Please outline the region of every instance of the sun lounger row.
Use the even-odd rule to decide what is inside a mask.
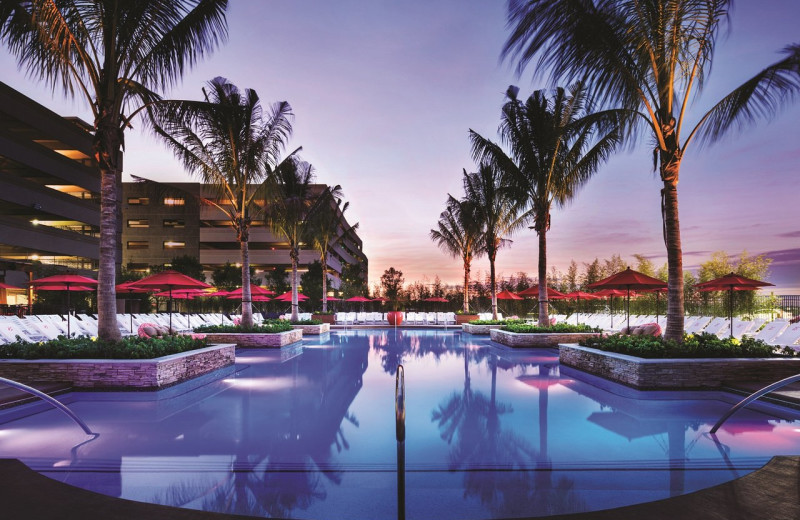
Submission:
[[[414,325],[456,325],[455,312],[410,312],[403,312],[403,323]],[[389,325],[387,313],[375,312],[339,312],[335,314],[335,323],[345,325],[362,324]]]

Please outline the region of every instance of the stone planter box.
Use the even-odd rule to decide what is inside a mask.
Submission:
[[[108,360],[102,359],[38,360],[0,359],[0,376],[26,383],[53,381],[67,382],[75,388],[89,389],[138,390],[155,390],[176,384],[226,366],[232,365],[235,361],[235,344],[221,344],[182,353],[151,359],[137,360],[115,359]]]
[[[766,383],[773,382],[800,373],[800,359],[763,358],[693,359],[646,359],[573,345],[561,344],[559,358],[562,365],[570,367],[641,390],[689,389],[718,388],[731,381],[762,381]]]
[[[294,330],[277,333],[205,333],[209,342],[232,343],[239,347],[258,348],[279,348],[302,340],[303,336],[303,331],[299,329],[292,329]]]
[[[312,319],[317,320],[330,325],[335,324],[335,315],[333,314],[312,314]]]
[[[462,326],[462,331],[468,333],[478,335],[490,335],[490,330],[502,328],[504,326],[503,324],[489,325],[473,325],[465,322]]]
[[[478,319],[478,315],[476,314],[457,314],[455,315],[456,319],[456,323],[457,325],[461,325],[470,321],[473,321]]]
[[[490,334],[491,340],[504,345],[512,347],[535,347],[550,348],[557,347],[562,343],[576,343],[587,338],[600,335],[600,333],[518,333],[506,331],[498,329],[491,329]]]
[[[330,332],[330,323],[323,323],[316,325],[292,325],[293,329],[302,331],[304,335],[319,335],[325,333]]]

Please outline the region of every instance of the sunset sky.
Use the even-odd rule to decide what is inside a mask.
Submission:
[[[373,283],[391,266],[404,272],[406,282],[440,279],[458,284],[462,276],[460,261],[444,255],[428,238],[449,193],[460,198],[462,169],[475,170],[469,152],[468,129],[494,139],[507,85],[519,84],[521,97],[546,86],[529,72],[515,77],[513,63],[499,63],[500,50],[506,38],[505,2],[497,0],[339,0],[279,0],[248,2],[233,0],[228,13],[230,36],[228,43],[184,77],[182,83],[165,97],[199,99],[204,82],[223,75],[241,88],[255,88],[264,103],[287,99],[295,109],[295,132],[288,148],[303,147],[303,157],[316,167],[319,183],[340,184],[351,205],[346,217],[359,224]],[[765,253],[774,259],[769,279],[778,294],[800,294],[800,143],[797,130],[799,100],[784,114],[708,148],[690,148],[683,162],[678,192],[685,268],[694,269],[715,251]],[[667,260],[661,233],[659,179],[652,169],[651,143],[644,138],[633,150],[621,152],[596,175],[567,208],[555,210],[548,238],[548,262],[564,272],[572,258],[580,264],[618,254],[631,263],[636,253],[648,256],[658,267]],[[712,73],[701,98],[689,108],[692,125],[705,110],[738,84],[781,57],[779,50],[791,43],[799,43],[800,2],[796,0],[739,1],[731,16],[731,33],[718,42]],[[189,181],[177,160],[139,126],[126,134],[125,179],[131,174],[156,180]],[[27,79],[4,48],[0,52],[1,80],[60,114],[92,119],[82,100],[70,101]],[[536,271],[536,236],[527,229],[513,237],[513,244],[497,256],[498,275]],[[473,273],[489,270],[483,258],[473,265]]]

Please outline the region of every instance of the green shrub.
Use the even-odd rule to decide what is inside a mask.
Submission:
[[[603,337],[588,338],[579,342],[582,346],[644,358],[747,358],[792,357],[798,355],[791,349],[784,349],[778,352],[771,346],[762,341],[747,337],[740,340],[733,338],[721,338],[711,334],[698,334],[696,335],[685,335],[683,343],[650,336],[611,335]]]
[[[514,322],[507,322],[506,326],[502,329],[510,332],[521,333],[573,333],[602,332],[602,329],[588,326],[583,324],[579,325],[563,323],[559,323],[546,327],[541,327],[535,324],[530,324],[516,321]]]
[[[289,321],[283,320],[266,320],[260,325],[256,325],[247,328],[240,325],[206,325],[194,328],[195,332],[210,333],[275,333],[284,332],[292,330],[292,325]]]
[[[309,320],[304,320],[292,321],[291,324],[294,325],[319,325],[323,323],[321,320],[311,319]]]
[[[505,319],[503,320],[473,320],[467,323],[471,325],[504,325],[514,323],[524,323],[524,320],[519,320]]]
[[[208,342],[204,339],[195,338],[190,335],[179,335],[154,338],[142,338],[137,336],[127,337],[117,342],[105,342],[86,337],[70,338],[60,335],[58,339],[44,342],[29,343],[22,341],[0,346],[0,358],[9,359],[150,359],[206,347]]]

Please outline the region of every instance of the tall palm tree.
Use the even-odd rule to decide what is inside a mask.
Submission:
[[[482,231],[480,224],[476,216],[476,210],[473,204],[466,200],[458,200],[448,193],[447,207],[440,215],[437,229],[430,230],[430,238],[444,251],[454,257],[462,260],[464,270],[463,313],[469,313],[469,284],[472,260],[483,254]]]
[[[510,148],[510,155],[498,144],[471,130],[472,151],[476,160],[490,162],[510,177],[512,187],[521,204],[525,206],[539,240],[538,276],[539,280],[539,326],[549,326],[547,287],[547,257],[546,234],[550,227],[552,207],[562,207],[575,196],[579,188],[584,185],[620,142],[620,134],[617,129],[617,118],[622,115],[617,111],[592,113],[583,84],[577,83],[568,90],[557,88],[551,100],[544,89],[536,91],[524,102],[517,98],[518,88],[510,86],[507,93],[510,100],[503,106],[499,132],[502,143]]]
[[[151,111],[156,133],[164,139],[189,172],[213,187],[216,196],[202,199],[204,203],[215,207],[226,215],[236,233],[241,255],[242,307],[241,325],[250,328],[253,324],[250,284],[249,231],[253,218],[261,209],[264,198],[263,184],[267,178],[269,170],[281,166],[280,157],[292,130],[290,105],[286,102],[273,103],[265,115],[257,93],[250,89],[240,90],[225,78],[217,77],[207,83],[203,101],[180,100],[159,102]]]
[[[349,206],[349,202],[342,203],[342,199],[334,197],[331,193],[342,190],[338,184],[335,188],[327,187],[320,197],[320,210],[313,221],[311,234],[314,248],[320,253],[320,262],[322,266],[322,311],[327,313],[327,282],[329,253],[332,248],[358,229],[359,223],[342,228],[340,224],[344,213]]]
[[[654,161],[663,183],[661,192],[663,229],[668,261],[668,317],[665,338],[681,342],[683,330],[683,275],[677,187],[682,159],[692,142],[711,143],[735,129],[742,129],[760,117],[773,115],[800,91],[800,44],[785,48],[786,57],[767,67],[735,89],[692,123],[688,123],[689,107],[701,91],[711,69],[717,34],[727,22],[731,0],[560,0],[509,0],[508,23],[512,30],[502,52],[504,58],[515,57],[520,73],[536,57],[538,71],[549,71],[554,82],[584,77],[597,98],[609,105],[629,109],[634,115],[634,121],[655,144]]]
[[[98,337],[107,340],[121,339],[116,319],[116,294],[115,290],[117,235],[117,220],[120,206],[118,186],[121,180],[124,132],[142,107],[159,98],[154,89],[164,89],[172,85],[201,57],[209,55],[227,35],[225,12],[228,0],[153,0],[145,2],[110,0],[83,1],[73,0],[4,0],[0,5],[0,36],[32,78],[44,80],[55,88],[59,85],[66,94],[83,98],[91,108],[94,120],[93,152],[100,171],[101,185],[100,256],[98,279]]]
[[[313,229],[317,214],[330,203],[330,196],[335,199],[343,197],[339,185],[325,190],[326,197],[320,197],[320,193],[313,183],[315,176],[313,165],[294,157],[270,172],[267,182],[268,198],[266,208],[266,224],[273,232],[286,238],[288,243],[291,262],[292,312],[291,321],[299,320],[298,305],[298,284],[297,273],[300,257],[300,247],[313,241]]]
[[[497,290],[495,266],[496,257],[499,249],[511,241],[505,238],[524,224],[524,220],[519,203],[514,199],[508,186],[508,179],[503,176],[501,170],[488,163],[481,163],[477,172],[471,173],[463,172],[463,183],[465,194],[464,200],[473,205],[477,222],[481,224],[483,250],[489,259],[490,267],[490,285],[492,313],[493,319],[497,319]]]

